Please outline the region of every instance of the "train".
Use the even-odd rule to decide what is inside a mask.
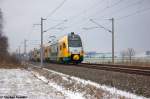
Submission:
[[[49,44],[44,46],[43,49],[44,49],[43,52],[44,59],[42,59],[46,62],[54,62],[67,64],[71,63],[76,64],[78,64],[82,62],[84,57],[84,53],[83,46],[81,38],[78,34],[76,34],[73,32],[70,33],[58,39],[57,41],[50,43]],[[31,54],[29,55],[31,60],[34,61],[40,61],[40,49],[35,49],[29,53]]]

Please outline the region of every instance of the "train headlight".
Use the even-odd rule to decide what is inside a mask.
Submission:
[[[73,60],[79,60],[79,55],[74,55],[73,58]]]

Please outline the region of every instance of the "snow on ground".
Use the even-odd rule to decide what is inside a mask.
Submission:
[[[64,87],[60,86],[53,82],[51,82],[44,77],[39,75],[39,74],[34,72],[34,75],[39,79],[40,79],[49,85],[54,87],[56,89],[61,92],[67,96],[67,98],[72,99],[85,99],[83,96],[83,94],[75,92],[70,91],[65,89]]]
[[[146,99],[145,97],[134,95],[134,94],[123,91],[103,85],[98,84],[93,82],[84,80],[79,78],[64,74],[51,70],[44,69],[38,68],[34,68],[29,71],[22,69],[0,69],[0,99]],[[21,96],[25,98],[5,98],[8,97],[19,97]],[[100,98],[94,97],[96,96],[100,96]],[[47,78],[46,76],[47,74]],[[94,92],[94,96],[93,94]]]
[[[44,69],[43,67],[42,71],[40,68],[40,71],[45,72],[45,71],[49,72],[49,78],[48,78],[41,74],[34,71],[32,73],[38,78],[46,82],[51,86],[52,86],[58,90],[65,94],[68,94],[66,95],[72,98],[70,99],[86,99],[84,98],[93,99],[148,99],[142,96],[139,96],[131,93],[116,89],[116,88],[111,87],[103,85],[98,84],[94,82],[81,79],[77,77],[75,77],[61,73],[52,70]],[[94,94],[91,94],[87,93],[90,88],[90,90],[93,89],[89,92],[93,92],[94,90]],[[98,96],[94,95],[98,93],[100,96],[96,95]],[[101,98],[96,98],[97,96]],[[100,93],[97,92],[100,90]],[[59,77],[60,75],[61,77],[61,78]],[[69,84],[69,88],[68,86]],[[76,88],[73,88],[74,87]]]
[[[32,73],[25,70],[17,69],[0,69],[0,99],[65,99],[65,95],[63,94],[59,91],[54,88],[55,87],[50,86],[44,82],[36,78]],[[23,98],[18,98],[21,97]]]

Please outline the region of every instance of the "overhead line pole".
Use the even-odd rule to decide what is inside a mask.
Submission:
[[[18,46],[19,53],[18,51],[19,56],[19,60],[21,60],[20,48],[22,46]]]
[[[110,18],[112,19],[108,19],[112,21],[112,30],[110,30],[108,29],[96,22],[92,19],[89,20],[92,22],[101,28],[102,28],[107,31],[112,33],[112,63],[114,64],[115,63],[114,60],[115,55],[113,54],[115,54],[114,51],[114,18]]]
[[[25,38],[24,43],[24,56],[26,56],[26,44],[27,40]]]
[[[114,53],[114,18],[113,18],[109,20],[113,21],[112,22],[112,61],[113,65],[115,63],[114,60],[114,56],[115,58]]]
[[[26,57],[27,59],[26,55],[27,57],[26,50],[26,46],[27,48],[26,44],[27,40],[25,38],[24,43],[24,63],[26,63]]]
[[[43,29],[43,21],[47,19],[43,19],[41,16],[41,25],[40,23],[41,27],[41,48],[40,53],[41,51],[40,55],[41,65],[42,68],[43,64],[43,32],[44,34]]]

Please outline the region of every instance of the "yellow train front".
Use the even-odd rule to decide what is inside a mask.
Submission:
[[[83,60],[83,53],[84,55],[82,43],[81,39],[79,35],[73,33],[73,32],[61,38],[56,42],[50,45],[49,49],[50,51],[50,58],[49,56],[50,61],[56,61],[62,63],[73,63],[77,64],[82,62]]]

